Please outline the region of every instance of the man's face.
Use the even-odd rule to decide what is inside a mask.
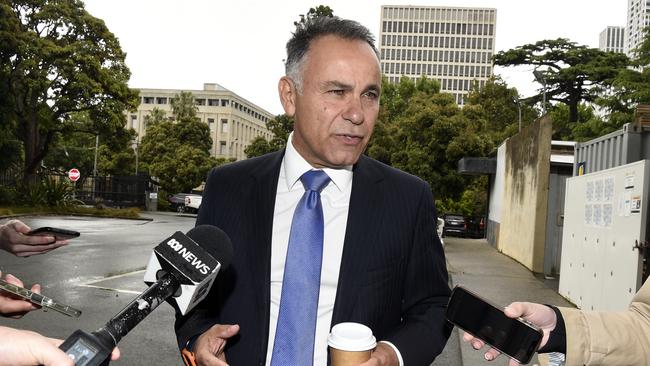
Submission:
[[[312,42],[302,66],[302,92],[297,91],[293,83],[285,77],[281,79],[279,87],[283,106],[287,115],[294,116],[295,121],[294,125],[293,144],[297,150],[313,167],[320,168],[325,167],[336,168],[355,164],[367,145],[372,133],[378,115],[381,80],[379,62],[376,55],[368,44],[359,40],[348,40],[332,35],[320,37]]]

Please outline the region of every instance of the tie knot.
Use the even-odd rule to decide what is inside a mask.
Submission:
[[[310,170],[302,175],[300,178],[306,190],[316,191],[320,193],[325,186],[329,183],[330,179],[328,175],[324,171],[320,170]]]

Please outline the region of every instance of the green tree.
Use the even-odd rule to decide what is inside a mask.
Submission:
[[[42,163],[49,171],[61,174],[74,167],[80,170],[86,176],[93,174],[96,138],[97,134],[99,137],[99,143],[97,169],[99,175],[126,175],[133,174],[135,169],[135,154],[132,147],[132,143],[135,137],[135,131],[122,128],[110,133],[96,133],[93,129],[93,123],[90,119],[88,112],[71,113],[70,120],[65,123],[65,131],[57,133],[51,145],[50,151]]]
[[[131,74],[124,61],[125,56],[116,37],[108,30],[103,21],[90,15],[80,0],[10,0],[0,2],[0,79],[2,125],[12,125],[17,137],[22,141],[24,153],[24,181],[34,181],[42,160],[47,156],[50,146],[59,132],[66,133],[64,126],[74,112],[87,111],[94,125],[93,131],[116,131],[124,127],[123,112],[136,106],[137,93],[126,86]]]
[[[264,155],[264,154],[284,149],[289,135],[293,130],[293,126],[294,122],[293,118],[283,114],[281,114],[272,119],[267,122],[267,127],[273,135],[270,141],[268,141],[262,137],[256,137],[245,150],[245,152],[248,158]]]
[[[248,158],[259,156],[272,152],[284,149],[289,135],[293,130],[293,118],[281,113],[272,119],[267,122],[267,128],[274,134],[270,141],[262,137],[258,137],[252,140],[249,146],[245,148],[244,152]],[[319,5],[320,6],[310,8],[306,15],[302,14],[299,15],[300,19],[293,23],[297,30],[302,27],[308,22],[317,17],[334,17],[333,11],[329,6]]]
[[[208,124],[200,122],[196,115],[196,109],[194,99],[191,93],[183,92],[172,99],[173,120],[168,119],[163,111],[155,109],[145,119],[147,126],[146,134],[142,139],[140,147],[140,154],[142,162],[142,168],[148,170],[150,174],[158,178],[161,186],[165,192],[188,192],[199,185],[205,178],[210,168],[221,163],[210,156],[209,152],[212,146],[212,141]]]
[[[615,79],[611,93],[602,97],[599,104],[607,109],[610,113],[610,120],[625,121],[631,122],[633,120],[635,107],[641,104],[650,104],[650,27],[644,28],[644,41],[633,51],[634,57],[631,61],[631,67],[622,69]]]
[[[473,178],[461,175],[457,172],[457,161],[464,156],[485,156],[493,147],[490,140],[480,135],[481,131],[463,116],[462,112],[451,95],[446,93],[440,93],[440,87],[437,81],[422,77],[414,81],[403,76],[399,83],[393,85],[383,78],[380,114],[376,125],[375,132],[367,150],[368,155],[395,167],[416,175],[429,182],[437,199],[459,200],[466,188]]]
[[[174,96],[171,101],[172,113],[177,121],[186,121],[193,120],[197,119],[198,108],[195,103],[193,95],[191,92],[181,91],[181,93]]]
[[[623,124],[628,120],[611,118],[605,119],[597,114],[593,106],[582,103],[578,107],[578,123],[573,123],[569,122],[569,111],[567,105],[559,105],[554,107],[550,112],[551,118],[553,122],[553,140],[575,141],[584,142],[604,135],[615,131],[621,128]]]
[[[543,72],[544,82],[547,88],[546,97],[548,101],[554,101],[566,104],[569,108],[569,122],[578,122],[578,105],[582,102],[595,102],[603,91],[611,85],[619,72],[629,64],[629,60],[624,54],[602,51],[598,49],[582,46],[561,37],[555,40],[544,40],[531,44],[527,44],[510,50],[497,53],[494,58],[495,65],[506,66],[531,65],[545,68]],[[540,91],[540,94],[530,98],[530,102],[539,102],[544,97]]]
[[[299,21],[294,22],[294,26],[297,28],[303,27],[305,23],[309,22],[313,18],[324,16],[329,17],[333,17],[333,10],[328,6],[320,5],[314,8],[310,8],[306,15],[302,14],[299,15],[300,19]]]
[[[276,151],[272,149],[269,142],[263,136],[259,136],[254,138],[248,146],[244,150],[245,155],[246,153],[247,158],[250,158],[264,155],[271,152]]]
[[[491,138],[492,144],[495,146],[499,145],[503,140],[515,134],[519,131],[519,107],[521,110],[522,128],[526,126],[538,117],[538,115],[535,109],[519,100],[519,94],[516,88],[511,88],[498,76],[493,76],[480,89],[476,83],[468,95],[466,103],[462,111],[465,117],[473,124],[476,131],[480,131]]]

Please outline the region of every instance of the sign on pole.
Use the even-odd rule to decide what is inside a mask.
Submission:
[[[80,172],[78,169],[74,168],[68,171],[68,179],[69,177],[70,181],[75,182],[80,178]]]

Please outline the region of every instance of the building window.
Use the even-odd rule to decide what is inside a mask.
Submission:
[[[222,99],[221,102],[221,106],[224,107],[228,106],[229,104],[229,100],[227,99]]]
[[[229,130],[228,121],[227,119],[222,119],[221,122],[221,132],[224,133],[228,133]]]
[[[157,97],[156,100],[156,104],[167,104],[167,98],[165,97]]]
[[[207,121],[210,126],[211,128],[214,123],[214,118],[208,118]]]
[[[227,149],[227,145],[225,141],[220,141],[219,146],[219,154],[222,155],[227,155],[228,153]]]
[[[195,99],[195,104],[198,106],[205,106],[206,102],[206,100],[204,99]]]
[[[219,106],[219,99],[208,99],[208,106]]]
[[[146,104],[154,104],[154,97],[143,97],[143,103]]]

